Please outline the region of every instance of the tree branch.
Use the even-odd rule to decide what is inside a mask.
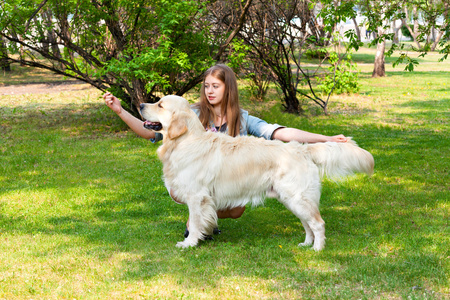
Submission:
[[[37,9],[36,9],[28,20],[25,27],[25,32],[24,30],[25,34],[27,32],[32,19],[34,18],[46,3],[49,0],[43,0]]]
[[[221,45],[218,51],[214,57],[214,60],[219,60],[221,56],[227,47],[242,28],[244,24],[245,18],[252,2],[252,0],[247,0],[247,3],[246,3],[242,12],[239,18],[238,26],[234,28],[234,29],[231,33],[226,40],[224,44]]]

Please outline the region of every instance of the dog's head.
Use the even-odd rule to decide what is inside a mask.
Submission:
[[[157,103],[151,104],[140,104],[140,113],[145,120],[144,125],[145,129],[153,130],[161,133],[171,139],[175,139],[186,133],[188,129],[188,125],[187,121],[191,113],[193,113],[190,108],[188,101],[181,97],[173,95],[162,97]]]

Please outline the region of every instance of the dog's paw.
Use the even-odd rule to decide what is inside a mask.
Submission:
[[[313,250],[318,252],[319,251],[323,250],[324,246],[313,246],[312,248]]]
[[[185,248],[192,247],[196,246],[196,243],[191,243],[185,240],[181,242],[176,243],[176,247],[181,248]]]
[[[298,246],[301,247],[311,246],[312,244],[312,242],[302,242],[304,243],[299,243]]]
[[[176,247],[181,248],[186,248],[190,246],[188,245],[187,245],[183,242],[178,242],[176,245]]]
[[[323,240],[316,239],[314,242],[313,250],[317,251],[321,251],[324,247],[325,245],[325,241]]]
[[[315,238],[314,240],[314,235],[310,234],[307,233],[305,237],[305,239],[303,243],[298,244],[299,247],[311,246],[314,242]]]

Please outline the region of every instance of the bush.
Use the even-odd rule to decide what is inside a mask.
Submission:
[[[328,69],[329,73],[322,77],[317,79],[319,83],[318,88],[322,89],[323,92],[327,94],[332,93],[336,94],[349,93],[355,93],[359,92],[360,86],[358,82],[358,78],[359,72],[356,67],[356,63],[352,62],[351,54],[347,54],[346,59],[339,59],[338,53],[332,52],[329,58],[330,67]]]
[[[309,49],[304,52],[304,56],[305,55],[307,59],[321,59],[325,58],[328,54],[328,51],[324,48],[318,48],[316,49]]]

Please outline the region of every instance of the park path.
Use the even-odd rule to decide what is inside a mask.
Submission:
[[[92,88],[92,86],[81,81],[66,81],[62,82],[56,82],[38,83],[34,83],[15,85],[0,85],[0,95],[13,95],[32,94],[55,93],[66,91],[70,91],[81,90]]]

